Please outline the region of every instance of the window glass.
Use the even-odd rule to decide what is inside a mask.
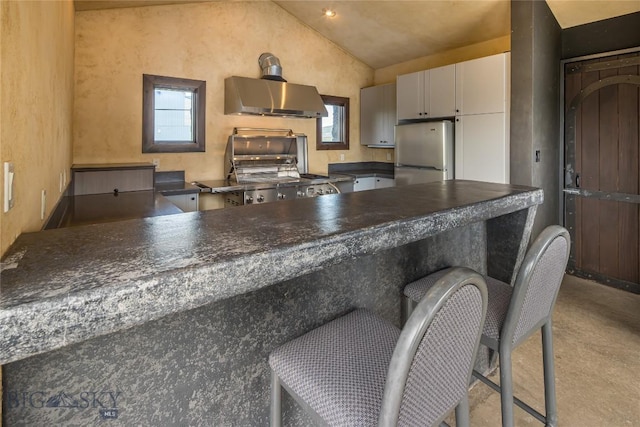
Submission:
[[[326,95],[321,95],[328,113],[327,117],[317,118],[316,148],[319,150],[349,150],[349,98]]]
[[[328,112],[328,117],[322,117],[322,142],[336,143],[344,141],[344,106],[326,104],[325,106]]]
[[[193,115],[194,107],[193,102],[195,97],[193,91],[187,91],[156,88],[155,94],[154,138],[156,142],[161,141],[175,142],[180,141],[194,142],[194,124]]]
[[[143,153],[164,152],[205,152],[205,114],[206,82],[202,81],[150,75],[143,75],[143,140],[142,149]]]

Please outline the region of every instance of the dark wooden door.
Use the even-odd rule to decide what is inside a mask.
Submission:
[[[639,173],[640,153],[639,145],[640,57],[638,52],[565,64],[565,220],[573,241],[569,272],[640,294],[640,177]]]

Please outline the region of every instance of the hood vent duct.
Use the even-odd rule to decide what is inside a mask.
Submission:
[[[282,69],[280,64],[279,59],[270,53],[264,53],[260,55],[259,60],[258,61],[262,71],[262,75],[261,78],[276,81],[287,82],[282,76]]]
[[[277,116],[282,117],[316,118],[328,115],[323,101],[315,87],[311,86],[288,83],[282,76],[282,70],[278,58],[270,53],[263,53],[258,60],[262,73],[262,79],[233,76],[225,79],[225,114]]]

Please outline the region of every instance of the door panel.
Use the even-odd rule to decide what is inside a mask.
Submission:
[[[640,176],[638,171],[639,159],[639,75],[640,59],[637,53],[566,64],[565,71],[565,133],[566,153],[565,218],[574,242],[569,269],[579,275],[592,278],[617,287],[640,292],[640,233],[639,198]],[[575,116],[570,115],[571,105],[576,107]]]

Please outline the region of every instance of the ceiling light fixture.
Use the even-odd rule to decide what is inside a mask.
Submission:
[[[331,18],[336,16],[336,12],[332,9],[328,8],[325,8],[322,10],[324,15]]]

